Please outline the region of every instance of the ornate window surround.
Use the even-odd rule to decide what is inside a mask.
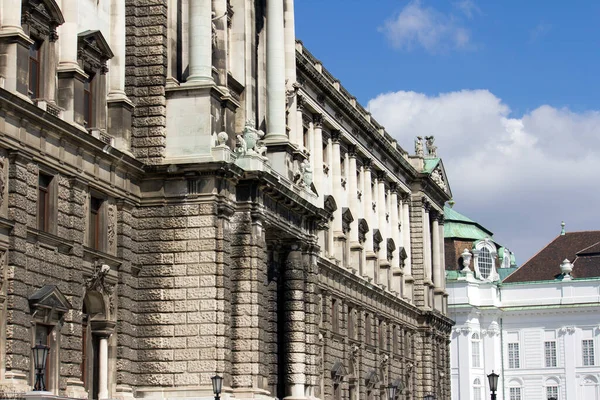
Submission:
[[[497,257],[497,252],[496,247],[493,241],[489,238],[485,238],[474,243],[472,252],[473,254],[473,264],[475,275],[475,277],[481,280],[491,282],[497,281],[499,277],[495,264]],[[479,255],[483,248],[490,252],[490,255],[492,259],[492,267],[490,273],[488,277],[483,277],[480,269],[479,260]]]

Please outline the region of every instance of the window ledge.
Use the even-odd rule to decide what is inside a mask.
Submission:
[[[69,254],[73,247],[73,241],[67,240],[59,236],[53,234],[29,227],[27,229],[27,240],[32,243],[38,243],[42,247],[57,251],[64,254]]]
[[[83,248],[84,253],[84,257],[86,260],[94,262],[95,261],[109,265],[111,268],[118,269],[122,263],[122,260],[119,258],[99,250],[98,250],[85,246]]]

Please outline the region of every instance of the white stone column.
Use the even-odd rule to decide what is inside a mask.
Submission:
[[[295,32],[294,9],[294,0],[284,0],[284,20],[285,42],[285,76],[287,83],[287,88],[291,89],[296,81],[296,56]],[[296,111],[297,105],[297,96],[291,96],[287,105],[287,113],[290,143],[296,143],[297,115]]]
[[[322,136],[323,116],[322,114],[313,114],[313,145],[314,147],[311,153],[311,160],[313,168],[313,180],[319,196],[317,201],[319,206],[323,207],[324,192],[324,188],[323,155],[323,140]]]
[[[391,266],[391,278],[392,280],[390,289],[402,295],[403,291],[402,288],[403,286],[400,254],[399,250],[402,245],[402,241],[400,237],[400,232],[398,227],[399,223],[399,211],[397,187],[395,183],[391,188],[389,198],[390,196],[390,229],[391,237],[394,242],[396,248],[393,252],[393,256]]]
[[[372,160],[366,157],[363,161],[363,195],[364,217],[369,227],[369,232],[367,232],[364,245],[364,250],[366,255],[365,272],[365,277],[369,279],[375,279],[375,270],[374,268],[376,263],[375,259],[373,239],[374,223],[372,217],[373,213],[372,208],[372,194],[371,190],[372,184],[371,168],[372,164]]]
[[[447,305],[448,295],[446,291],[445,259],[444,232],[444,216],[440,215],[438,218],[439,230],[438,234],[440,239],[439,242],[440,265],[441,277],[440,286],[442,293],[442,312],[447,314]]]
[[[70,68],[80,69],[77,61],[78,41],[78,28],[79,6],[79,1],[75,0],[62,0],[62,7],[61,7],[65,21],[62,25],[58,27],[60,51],[60,56],[59,67],[62,69],[72,69]]]
[[[212,72],[212,4],[211,0],[189,0],[189,75],[187,79],[187,83],[213,83]]]
[[[411,239],[411,235],[410,231],[411,227],[410,220],[410,194],[405,194],[402,199],[402,219],[401,234],[403,238],[403,243],[407,256],[407,257],[404,261],[404,282],[403,295],[405,299],[412,302],[413,296],[413,287],[414,279],[412,275]]]
[[[108,99],[122,99],[126,98],[125,89],[125,2],[122,0],[111,0],[110,35],[110,46],[114,56],[110,61],[109,76],[109,88]]]
[[[424,288],[425,292],[424,294],[426,306],[431,308],[433,307],[431,295],[432,293],[432,272],[431,231],[429,207],[430,207],[429,203],[425,202],[424,201],[422,210],[423,214],[423,252],[425,273],[424,274]]]
[[[109,395],[108,394],[108,336],[101,336],[99,340],[99,348],[98,355],[99,359],[98,370],[98,399],[108,399]]]
[[[4,32],[23,32],[21,24],[21,20],[22,0],[3,0],[0,18],[1,22],[1,30]]]
[[[441,265],[440,243],[438,218],[435,216],[432,222],[431,232],[432,242],[432,261],[434,292],[434,302],[433,306],[439,311],[443,311],[443,282],[444,276]]]
[[[303,121],[304,98],[302,95],[298,95],[295,97],[296,117],[294,121],[296,125],[296,129],[291,131],[290,141],[296,144],[300,148],[304,147],[303,140],[303,130],[304,132]]]
[[[386,214],[387,214],[386,188],[385,186],[387,173],[380,171],[377,178],[377,207],[378,229],[383,239],[380,245],[378,257],[379,259],[379,278],[378,283],[385,285],[388,289],[390,284],[389,280],[390,264],[387,258],[387,251],[388,227]]]
[[[267,38],[266,42],[267,74],[267,131],[264,138],[265,142],[270,143],[286,142],[288,138],[286,134],[285,99],[285,82],[286,72],[285,41],[284,18],[284,7],[283,0],[267,0]]]
[[[358,221],[359,217],[358,206],[359,208],[357,194],[358,190],[357,185],[357,176],[356,147],[357,146],[351,145],[348,150],[347,182],[349,205],[348,205],[354,217],[354,221],[350,225],[350,237],[349,237],[351,248],[358,245]]]
[[[332,192],[337,205],[337,209],[334,213],[333,233],[335,246],[335,255],[341,262],[342,258],[343,247],[345,243],[342,239],[344,235],[343,233],[342,218],[342,204],[341,169],[341,165],[340,161],[341,157],[340,152],[340,131],[332,132],[332,156],[333,158],[331,163],[332,177]]]

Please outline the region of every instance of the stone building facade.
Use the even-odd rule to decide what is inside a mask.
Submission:
[[[446,399],[450,394],[448,343],[452,322],[448,317],[444,274],[443,205],[452,196],[432,137],[415,142],[415,155],[409,155],[295,38],[293,0],[1,0],[0,36],[0,388],[5,392],[27,392],[33,385],[32,345],[41,341],[50,347],[46,386],[53,395],[74,398],[131,398],[212,397],[210,376],[223,375],[225,397],[240,398],[385,399],[384,386],[397,385],[400,399],[419,399],[429,392]]]

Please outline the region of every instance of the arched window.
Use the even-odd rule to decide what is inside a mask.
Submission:
[[[471,338],[472,344],[471,342],[472,348],[472,367],[475,368],[480,368],[481,366],[480,341],[480,337],[478,333],[474,333]]]
[[[478,259],[478,265],[481,276],[485,279],[489,278],[493,265],[493,259],[490,251],[487,247],[483,247],[480,251]]]
[[[556,378],[546,379],[545,385],[546,399],[550,400],[555,399],[553,400],[558,400],[559,398],[559,382]]]
[[[481,381],[479,378],[475,378],[474,382],[473,383],[473,400],[482,400],[482,391],[483,393]]]

